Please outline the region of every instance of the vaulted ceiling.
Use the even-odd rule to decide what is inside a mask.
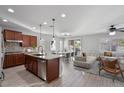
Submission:
[[[7,27],[11,27],[19,29],[28,30],[30,31],[39,32],[39,24],[44,23],[42,22],[47,22],[48,24],[43,26],[42,29],[42,33],[51,34],[52,34],[52,28],[48,27],[52,24],[52,18],[54,18],[56,19],[55,26],[55,31],[56,35],[62,37],[62,34],[60,33],[70,33],[72,37],[73,36],[79,36],[88,34],[101,33],[106,32],[108,28],[109,25],[114,24],[124,24],[124,6],[105,6],[81,5],[39,5],[1,5],[0,8],[0,25]],[[16,12],[12,13],[8,12],[7,10],[8,8],[11,8]],[[66,14],[66,18],[62,18],[60,14],[64,13]],[[3,22],[2,19],[7,19],[8,21],[7,23]],[[33,31],[32,27],[36,27],[35,31],[34,29]]]

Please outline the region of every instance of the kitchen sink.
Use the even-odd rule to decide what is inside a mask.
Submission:
[[[38,56],[44,56],[44,54],[39,54],[41,53],[37,54],[39,53],[35,54],[33,54],[31,55]]]

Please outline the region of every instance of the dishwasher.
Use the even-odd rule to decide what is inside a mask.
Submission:
[[[38,75],[41,79],[46,80],[46,61],[44,60],[38,60]]]

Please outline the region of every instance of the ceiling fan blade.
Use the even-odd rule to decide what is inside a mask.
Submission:
[[[120,27],[120,28],[115,26],[113,23],[112,25],[110,25],[108,30],[111,32],[115,31],[120,32],[124,32],[124,27]]]
[[[124,28],[117,28],[120,30],[124,30]]]
[[[124,32],[124,30],[119,30],[120,32]]]
[[[115,29],[117,30],[115,31],[124,32],[124,28],[123,30],[119,29]]]

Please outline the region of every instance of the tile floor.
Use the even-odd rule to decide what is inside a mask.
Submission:
[[[122,82],[115,80],[115,82],[114,82],[110,79],[103,77],[87,73],[83,72],[84,71],[79,71],[75,69],[74,68],[72,63],[67,63],[63,62],[63,75],[62,77],[57,79],[50,83],[49,84],[43,81],[31,73],[25,70],[24,66],[22,66],[24,65],[10,68],[4,70],[5,74],[5,79],[4,81],[0,81],[0,86],[3,87],[122,87],[124,86],[124,82]]]

